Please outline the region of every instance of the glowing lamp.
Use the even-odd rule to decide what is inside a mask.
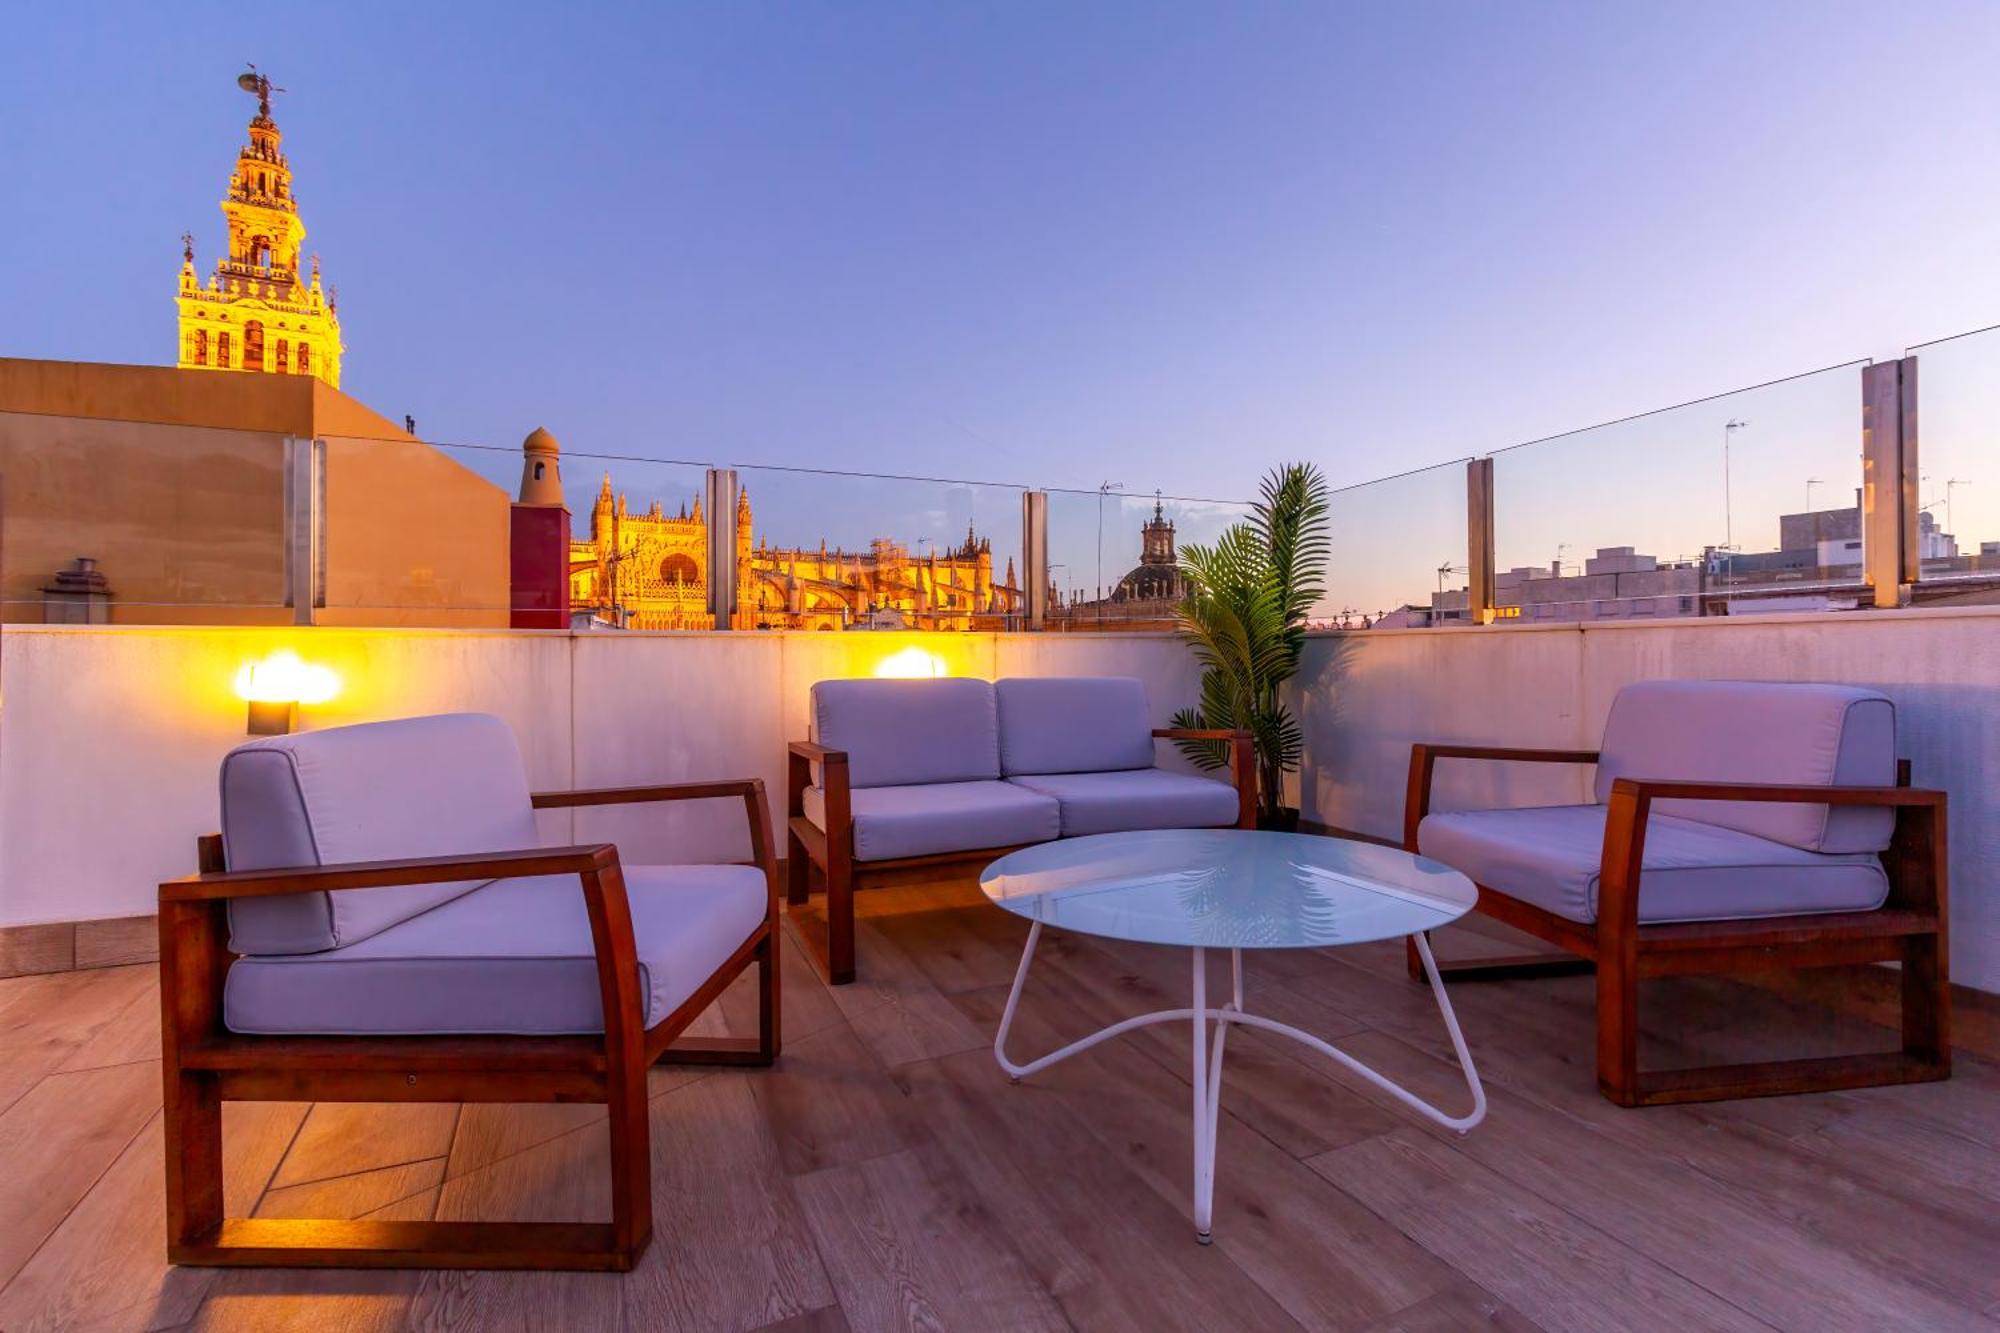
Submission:
[[[946,677],[950,674],[946,663],[938,656],[916,646],[911,646],[902,649],[881,660],[874,669],[873,675],[878,678],[892,678],[913,679]]]
[[[295,727],[298,705],[325,703],[339,691],[339,677],[329,668],[305,663],[295,652],[280,649],[259,662],[244,665],[235,676],[234,690],[248,704],[247,732],[254,735],[287,735]]]

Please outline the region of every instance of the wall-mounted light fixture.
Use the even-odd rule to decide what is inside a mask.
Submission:
[[[254,735],[286,735],[295,729],[298,705],[323,703],[336,696],[340,686],[339,676],[328,667],[308,664],[291,650],[280,650],[257,662],[243,665],[234,679],[235,692],[247,702],[247,733]]]
[[[949,676],[949,668],[942,658],[917,646],[908,646],[884,658],[876,664],[872,675],[878,678],[939,678]]]

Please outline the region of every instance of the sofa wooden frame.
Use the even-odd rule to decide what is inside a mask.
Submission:
[[[852,983],[856,974],[853,895],[857,889],[920,880],[986,863],[1019,847],[1001,846],[862,863],[855,860],[848,753],[800,740],[788,745],[786,903],[803,942],[829,985]],[[1257,803],[1256,758],[1251,734],[1248,730],[1162,728],[1151,731],[1155,739],[1229,741],[1231,773],[1238,796],[1237,828],[1255,828]],[[821,769],[827,829],[823,831],[805,816],[803,801],[815,764]],[[804,911],[816,886],[824,890],[824,914]]]
[[[1895,787],[1795,786],[1617,778],[1608,803],[1596,924],[1575,922],[1481,884],[1476,910],[1568,951],[1562,955],[1487,959],[1439,967],[1457,980],[1478,980],[1595,970],[1598,1085],[1605,1098],[1626,1107],[1812,1092],[1944,1079],[1950,1074],[1950,1000],[1948,983],[1946,793],[1910,787],[1910,766],[1899,760]],[[1638,924],[1638,887],[1651,802],[1669,799],[1890,807],[1897,813],[1892,839],[1882,858],[1891,888],[1878,910],[1702,922]],[[1901,963],[1901,1048],[1896,1051],[1655,1071],[1638,1069],[1638,983],[1642,978],[1808,968],[1887,960]],[[1434,765],[1440,759],[1579,764],[1596,764],[1599,752],[1417,744],[1411,750],[1403,845],[1415,853],[1420,823],[1429,812]],[[1407,947],[1412,977],[1423,978],[1413,943]]]
[[[630,1270],[652,1238],[647,1070],[651,1064],[770,1065],[780,1051],[777,883],[766,793],[761,779],[688,783],[535,794],[536,809],[734,797],[742,801],[751,828],[752,862],[765,876],[769,900],[764,922],[678,1009],[650,1029],[643,1028],[632,920],[618,852],[610,843],[284,869],[225,872],[221,835],[199,839],[199,873],[159,886],[168,1260],[184,1265]],[[605,1022],[603,1035],[263,1036],[230,1033],[223,1024],[223,987],[230,961],[226,908],[229,899],[542,875],[576,876],[588,910]],[[489,1222],[269,1219],[224,1217],[221,1107],[224,1101],[603,1103],[608,1107],[612,1182],[610,1222]],[[758,967],[759,1031],[755,1038],[682,1038],[680,1033],[753,963]]]

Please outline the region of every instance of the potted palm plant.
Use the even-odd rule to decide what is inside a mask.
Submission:
[[[1303,747],[1301,728],[1280,696],[1282,686],[1299,668],[1308,613],[1323,593],[1322,572],[1330,552],[1328,487],[1316,466],[1296,463],[1278,467],[1264,478],[1250,518],[1226,529],[1212,545],[1190,544],[1180,553],[1187,591],[1177,610],[1180,631],[1203,667],[1199,707],[1181,710],[1172,721],[1176,728],[1249,730],[1258,761],[1260,827],[1283,829],[1296,828],[1299,810],[1284,805],[1284,775],[1298,769]],[[1190,740],[1179,742],[1184,753],[1203,768],[1218,769],[1227,763],[1227,742]]]

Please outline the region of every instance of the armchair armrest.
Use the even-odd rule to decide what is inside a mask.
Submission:
[[[1256,828],[1258,780],[1253,734],[1244,728],[1153,728],[1151,735],[1157,739],[1219,741],[1229,742],[1232,779],[1238,793],[1239,809],[1236,827],[1244,829]]]
[[[803,794],[812,783],[811,765],[818,764],[826,799],[827,835],[830,839],[852,836],[848,825],[851,817],[848,755],[846,751],[827,747],[811,741],[793,741],[788,744],[787,796],[786,809],[788,819],[803,816]]]
[[[1899,786],[1829,786],[1735,783],[1618,778],[1613,783],[1613,797],[1621,794],[1647,802],[1657,799],[1678,799],[1896,807],[1938,805],[1947,799],[1943,791]]]
[[[534,808],[561,808],[616,804],[661,802],[749,796],[762,787],[761,779],[749,778],[647,785],[535,793],[531,799]]]
[[[743,800],[752,846],[751,863],[764,872],[775,913],[777,874],[765,786],[760,778],[741,778],[536,793],[531,798],[534,809],[565,808],[726,798],[734,797]]]
[[[1827,786],[1618,778],[1613,782],[1607,812],[1600,870],[1598,922],[1602,948],[1617,948],[1629,957],[1636,946],[1638,899],[1646,837],[1653,800],[1671,799],[1813,804],[1896,808],[1897,828],[1883,858],[1891,877],[1891,906],[1943,914],[1944,892],[1942,856],[1947,795],[1943,791],[1902,786]],[[1904,887],[1896,863],[1914,859],[1933,863],[1919,894]]]
[[[492,879],[567,874],[592,874],[619,870],[617,849],[609,843],[592,845],[255,870],[209,872],[182,877],[159,885],[159,900],[162,904],[214,902],[235,898],[273,897],[329,890],[345,890],[446,883],[469,879]]]
[[[1599,761],[1599,751],[1446,744],[1416,743],[1412,745],[1405,809],[1404,848],[1416,853],[1418,828],[1423,818],[1429,813],[1435,761],[1444,758],[1493,761],[1592,764]]]

